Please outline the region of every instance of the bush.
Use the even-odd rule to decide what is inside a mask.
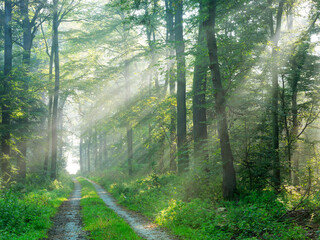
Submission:
[[[51,183],[48,181],[47,187],[43,189],[44,185],[38,186],[33,183],[31,185],[27,185],[23,188],[20,186],[13,186],[12,189],[3,192],[0,196],[0,239],[37,239],[45,237],[47,231],[51,225],[50,219],[56,212],[57,208],[69,195],[72,189],[72,183],[71,179],[65,176],[64,179],[64,183],[57,181]],[[30,191],[33,187],[32,191],[25,192],[27,188]],[[17,189],[23,190],[22,192]]]
[[[213,181],[211,185],[201,186],[201,184],[208,179],[200,179],[195,176],[194,178],[189,174],[182,176],[176,176],[168,174],[164,175],[155,175],[153,174],[142,179],[122,181],[104,185],[120,203],[132,210],[138,211],[151,218],[157,223],[168,228],[174,233],[184,239],[213,239],[217,240],[238,239],[270,239],[274,240],[291,239],[299,240],[306,239],[306,231],[292,222],[285,221],[281,218],[287,211],[286,207],[287,201],[283,196],[279,196],[268,190],[252,192],[244,196],[240,196],[238,201],[230,202],[225,202],[219,199],[220,191],[196,196],[200,186],[202,192],[211,190],[214,191],[214,187],[218,183]],[[107,180],[99,180],[103,183],[112,182]]]

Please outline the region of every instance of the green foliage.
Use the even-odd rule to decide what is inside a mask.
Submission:
[[[93,185],[87,181],[81,178],[78,178],[82,186],[82,197],[81,201],[83,221],[85,225],[85,230],[90,231],[90,235],[89,239],[125,239],[130,240],[141,239],[130,227],[126,222],[110,209],[106,206],[102,199],[97,194]]]
[[[188,239],[305,239],[305,232],[302,228],[286,222],[279,221],[280,216],[285,213],[285,206],[279,202],[274,194],[270,192],[261,193],[255,192],[250,195],[237,202],[224,203],[223,207],[215,206],[202,200],[196,199],[186,202],[171,200],[167,209],[162,210],[156,219],[157,223],[168,227],[178,234]],[[189,230],[184,232],[184,228],[189,228]]]
[[[54,216],[59,206],[69,195],[72,189],[72,182],[70,178],[65,175],[61,181],[48,182],[47,184],[43,184],[39,186],[33,184],[27,185],[19,192],[17,187],[2,192],[0,196],[0,210],[1,214],[0,219],[0,239],[37,239],[45,237],[48,229],[50,228],[51,224],[50,218]]]
[[[144,178],[135,180],[125,179],[114,181],[101,177],[95,179],[104,185],[118,201],[118,203],[123,205],[132,210],[138,211],[154,220],[158,224],[168,228],[174,233],[184,239],[222,239],[220,240],[232,239],[306,239],[306,232],[302,227],[298,226],[288,218],[281,218],[287,211],[288,200],[285,195],[282,197],[268,190],[260,191],[254,191],[247,195],[241,196],[239,200],[235,202],[229,202],[213,201],[212,194],[208,196],[200,198],[187,196],[188,194],[187,189],[191,189],[190,185],[195,184],[198,179],[191,181],[191,175],[185,176],[177,176],[169,174],[163,175],[157,175],[153,174]],[[202,190],[206,188],[203,185]],[[197,188],[196,184],[193,188]]]

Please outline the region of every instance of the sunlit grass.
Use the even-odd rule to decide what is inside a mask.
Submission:
[[[105,239],[121,239],[132,240],[141,239],[130,227],[126,222],[110,209],[106,206],[102,199],[97,194],[92,184],[85,180],[81,178],[78,179],[82,186],[82,197],[81,201],[83,221],[85,226],[84,229],[86,231],[90,231],[90,239],[102,240]]]
[[[48,231],[52,225],[51,219],[57,212],[60,205],[65,201],[66,201],[72,190],[72,182],[70,177],[65,176],[62,181],[55,181],[48,184],[41,184],[25,185],[26,193],[21,194],[17,189],[12,189],[1,194],[0,197],[0,239],[5,240],[10,239],[25,240],[46,239]]]
[[[247,196],[242,197],[238,202],[226,202],[222,200],[215,200],[215,194],[219,194],[219,190],[213,184],[213,189],[203,186],[202,192],[207,192],[206,196],[202,196],[196,193],[200,183],[198,179],[192,180],[192,175],[181,176],[177,176],[166,174],[155,177],[154,174],[133,180],[127,179],[107,178],[108,173],[103,176],[93,178],[105,187],[118,201],[118,203],[125,206],[131,210],[137,211],[148,217],[157,224],[170,230],[174,235],[178,236],[182,239],[213,239],[217,240],[238,239],[285,239],[289,240],[293,239],[300,240],[307,239],[305,229],[294,222],[286,219],[279,220],[287,211],[287,201],[285,201],[271,191],[267,190],[260,192],[253,192]]]

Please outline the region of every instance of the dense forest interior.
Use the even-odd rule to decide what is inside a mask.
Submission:
[[[82,187],[81,212],[87,239],[145,239],[132,225],[118,234],[110,224],[124,220],[103,208],[102,195],[83,176],[100,184],[126,209],[138,212],[178,239],[320,239],[320,0],[43,0],[0,0],[0,239],[41,239],[46,237],[58,208],[68,197],[73,190],[72,174],[77,174],[76,189]],[[103,220],[104,214],[113,214]],[[101,214],[92,215],[93,210]]]

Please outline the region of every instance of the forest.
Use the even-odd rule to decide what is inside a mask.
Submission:
[[[320,0],[54,0],[0,0],[0,239],[117,239],[121,240],[150,239],[202,239],[206,240],[257,239],[287,240],[320,239]]]

